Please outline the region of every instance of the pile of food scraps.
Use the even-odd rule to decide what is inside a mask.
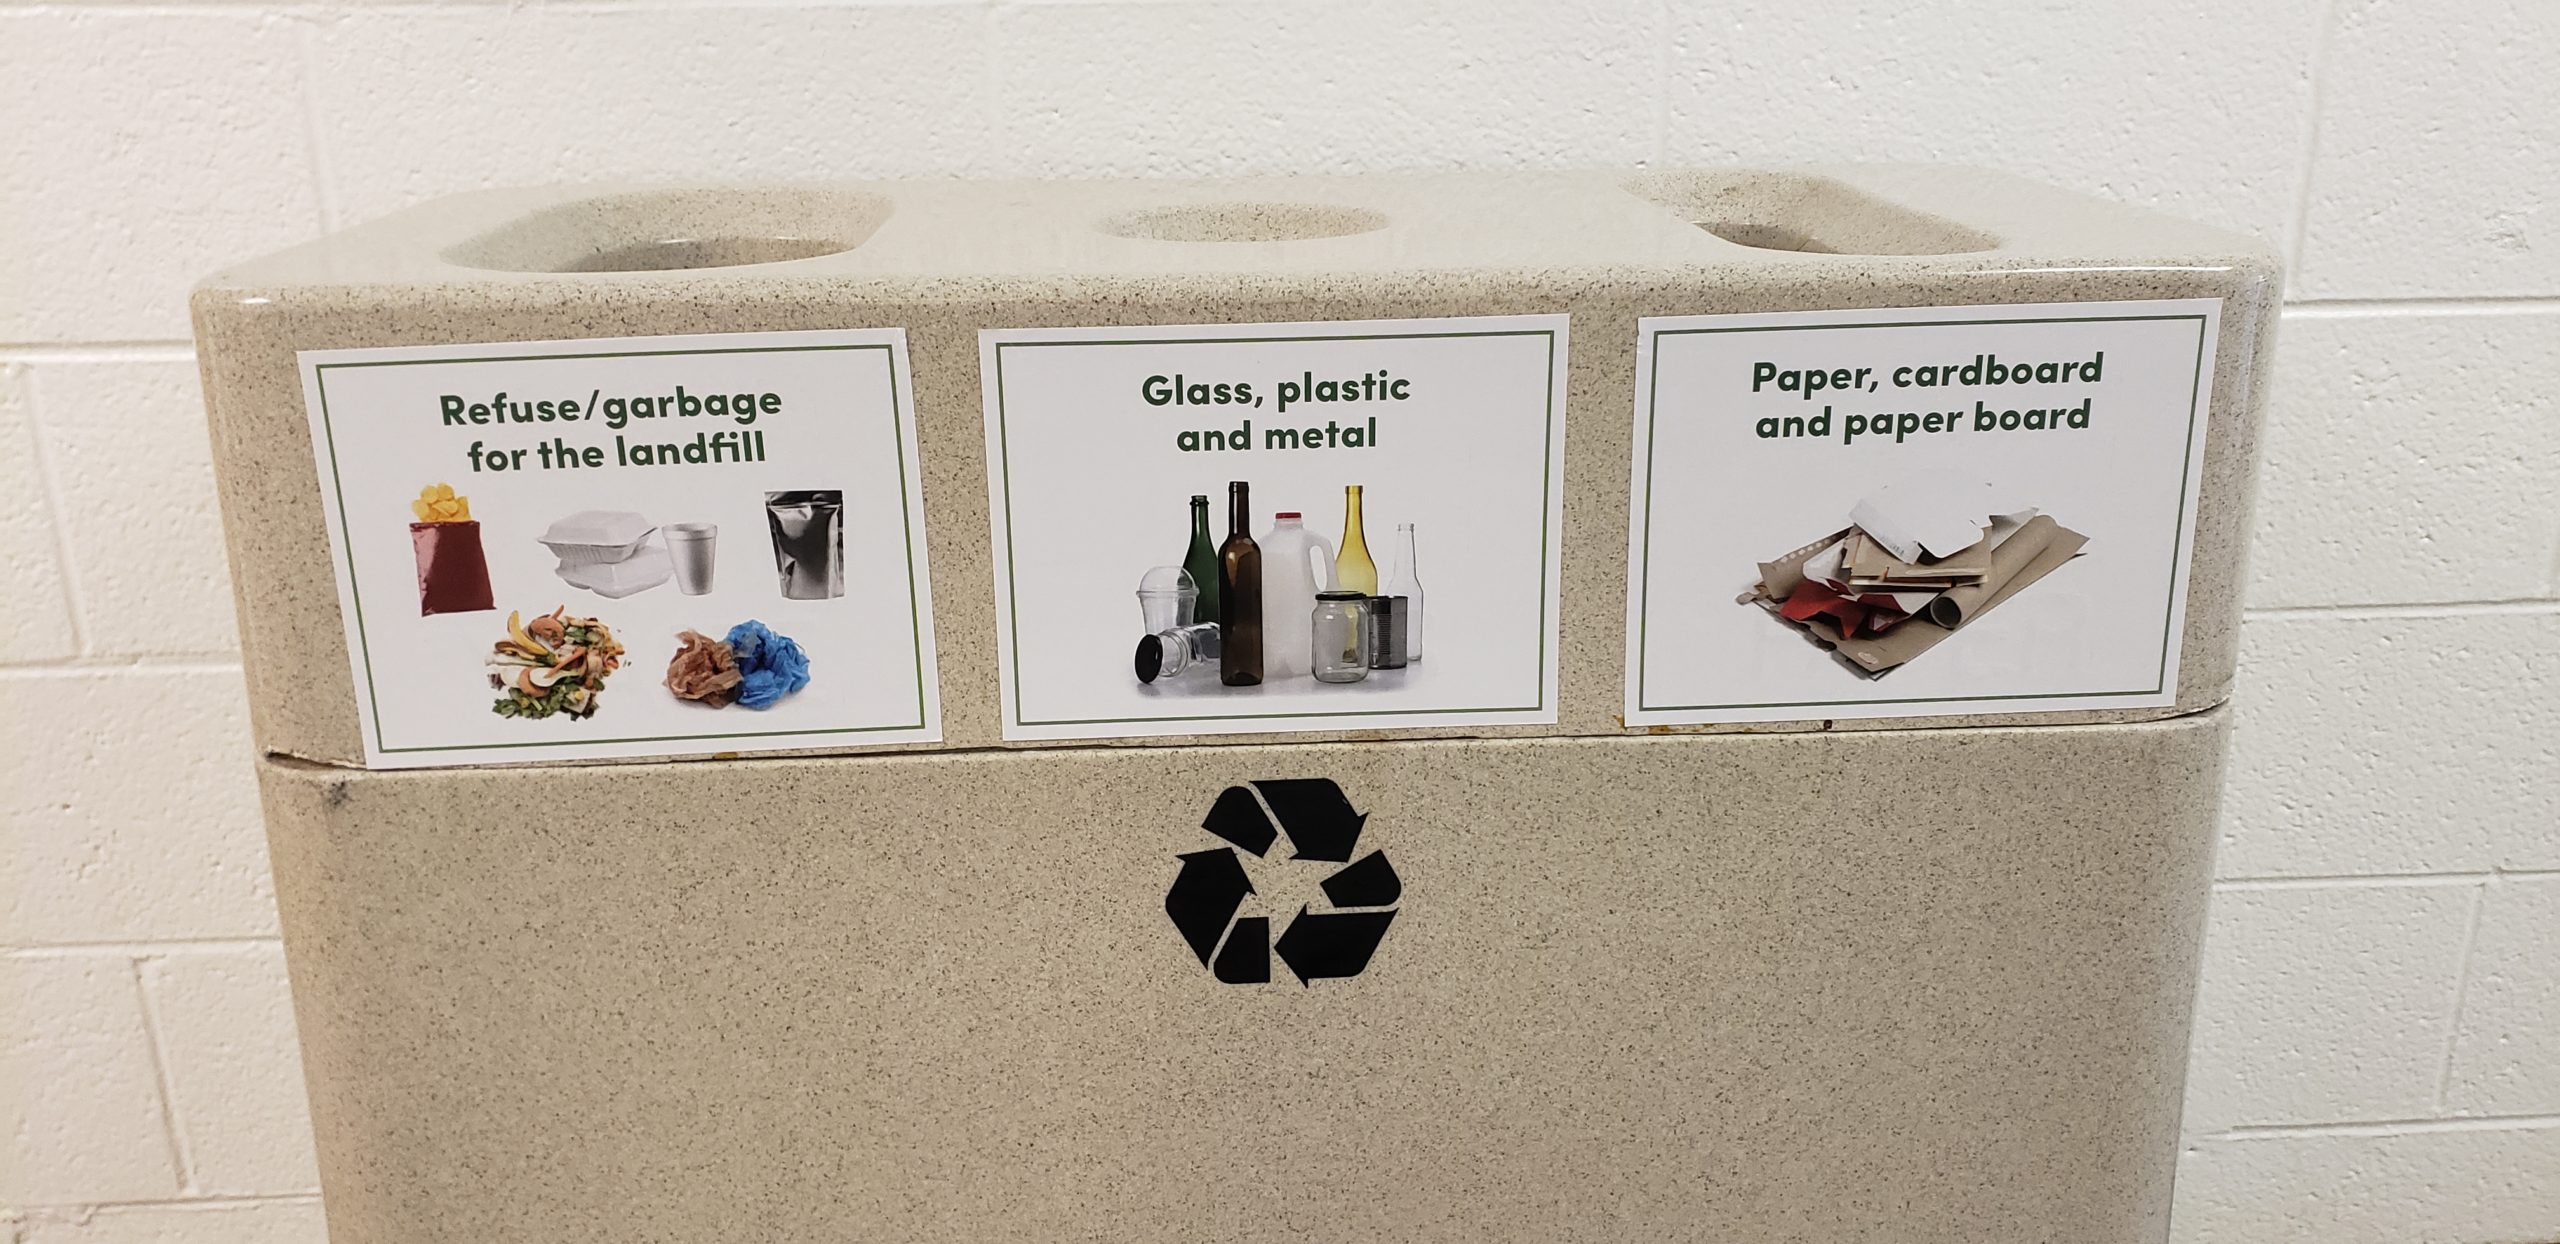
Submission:
[[[490,685],[503,691],[492,710],[505,717],[544,718],[563,713],[576,719],[593,715],[606,679],[619,666],[624,649],[606,625],[593,618],[569,617],[564,606],[524,624],[518,612],[510,612],[507,638],[498,641],[488,662]]]

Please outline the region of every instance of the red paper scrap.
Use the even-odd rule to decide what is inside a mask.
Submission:
[[[1869,613],[1865,607],[1843,597],[1817,580],[1808,579],[1799,584],[1780,608],[1781,617],[1802,623],[1817,617],[1829,618],[1842,635],[1854,635]]]
[[[1782,617],[1798,622],[1806,622],[1818,617],[1828,619],[1843,637],[1883,634],[1911,616],[1895,607],[1890,594],[1869,594],[1855,598],[1847,597],[1816,580],[1808,579],[1799,583],[1779,609]]]

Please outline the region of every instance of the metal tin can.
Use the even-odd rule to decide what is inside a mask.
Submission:
[[[1369,633],[1369,666],[1374,669],[1401,669],[1408,664],[1409,598],[1401,595],[1369,597],[1366,626]]]

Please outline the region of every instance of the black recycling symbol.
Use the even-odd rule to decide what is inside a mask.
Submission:
[[[1222,790],[1203,821],[1203,829],[1233,845],[1179,854],[1181,868],[1164,900],[1167,913],[1196,956],[1220,982],[1258,985],[1271,980],[1274,953],[1304,987],[1314,979],[1353,977],[1365,970],[1395,917],[1402,883],[1381,850],[1352,859],[1367,815],[1356,811],[1332,779],[1265,779]],[[1268,915],[1238,915],[1247,897],[1256,893],[1238,849],[1262,860],[1283,833],[1290,840],[1292,860],[1342,864],[1319,882],[1326,909],[1304,901],[1274,943]]]

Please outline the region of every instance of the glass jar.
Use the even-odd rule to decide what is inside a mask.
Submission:
[[[1312,662],[1314,678],[1327,683],[1355,683],[1368,677],[1370,657],[1367,596],[1357,591],[1327,591],[1318,593],[1312,613]]]

